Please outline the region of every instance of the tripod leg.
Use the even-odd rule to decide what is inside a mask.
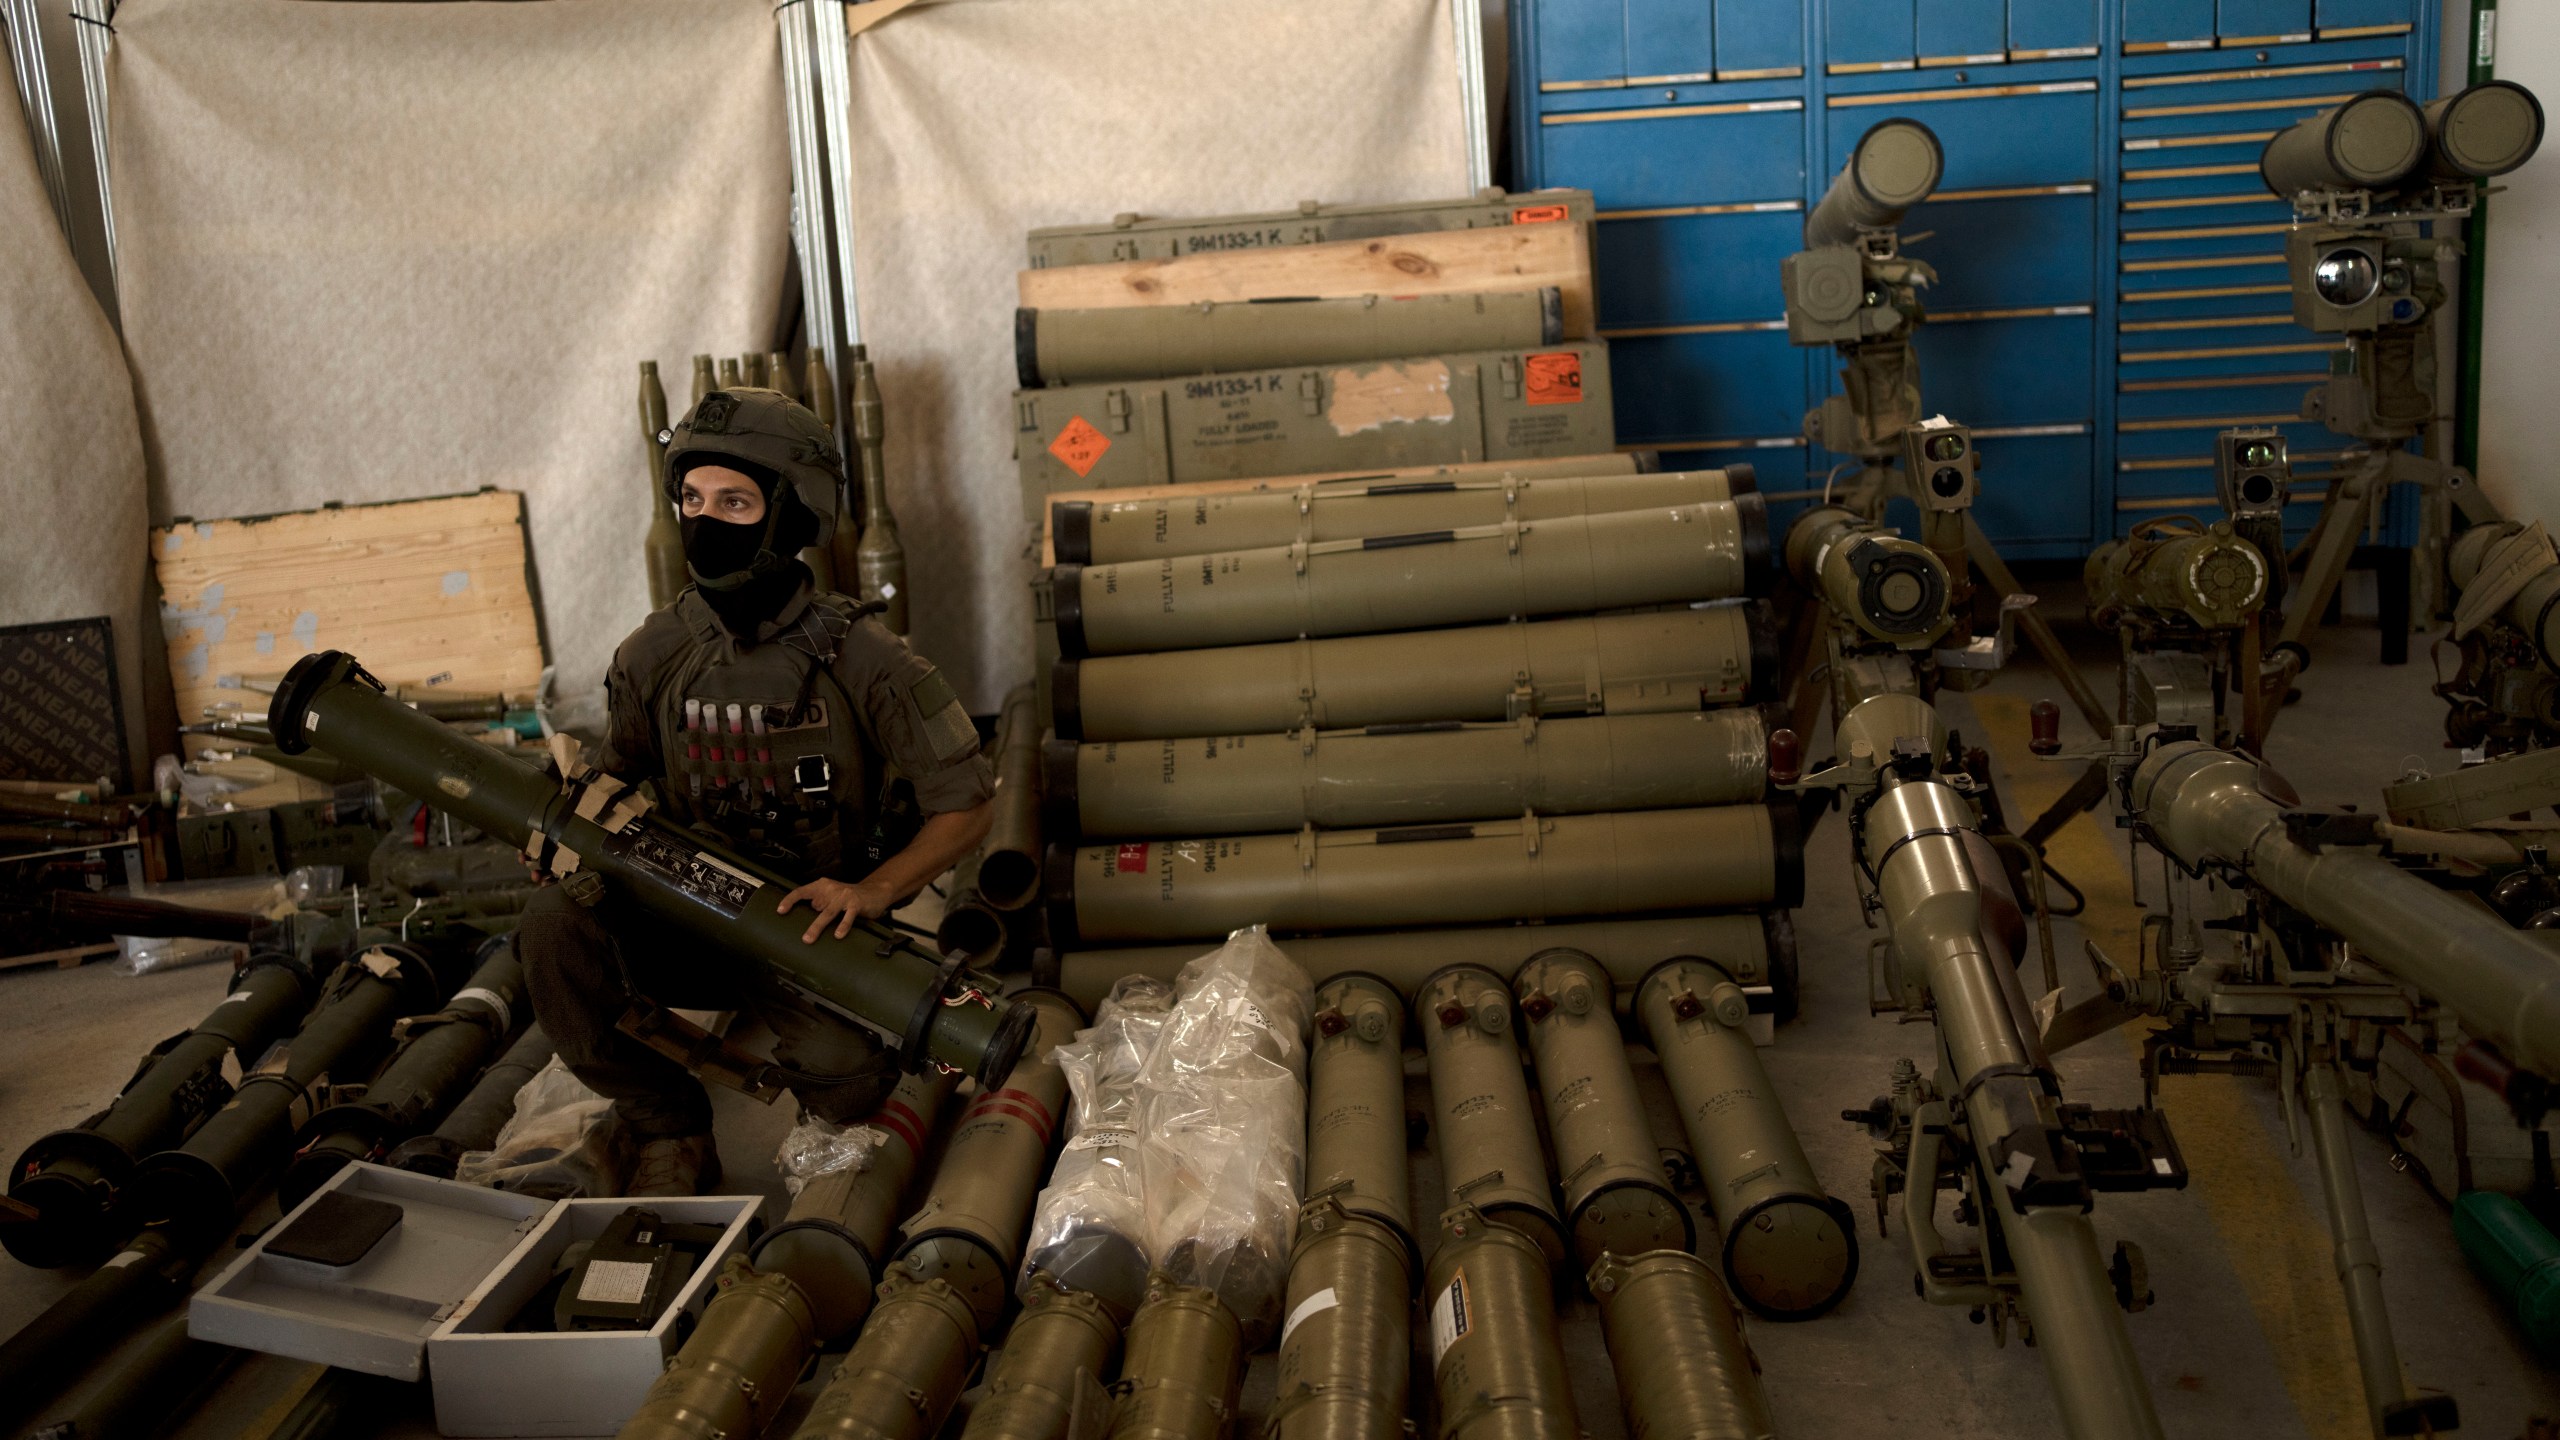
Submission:
[[[2339,483],[2339,490],[2317,524],[2302,586],[2288,600],[2288,614],[2276,647],[2303,650],[2302,636],[2326,610],[2357,545],[2374,495],[2384,487],[2390,462],[2386,455],[2368,456]]]
[[[2451,1428],[2454,1418],[2452,1396],[2433,1395],[2414,1400],[2408,1396],[2380,1285],[2381,1266],[2349,1146],[2349,1126],[2337,1066],[2325,1058],[2310,1065],[2304,1078],[2304,1099],[2333,1240],[2336,1269],[2344,1294],[2374,1435],[2434,1434],[2437,1428]]]
[[[2113,735],[2114,717],[2083,678],[2057,636],[2033,606],[2017,611],[2015,620],[2056,675],[2057,680],[2092,729],[2101,738]],[[1973,565],[1998,596],[2024,593],[2023,588],[1970,512],[1965,517],[1966,548]]]

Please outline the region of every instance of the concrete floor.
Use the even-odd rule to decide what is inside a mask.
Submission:
[[[1798,916],[1805,1012],[1765,1054],[1776,1085],[1826,1185],[1860,1214],[1863,1263],[1855,1288],[1836,1312],[1811,1322],[1749,1327],[1782,1436],[2058,1436],[2060,1424],[2037,1353],[1912,1296],[1898,1203],[1891,1239],[1878,1240],[1866,1182],[1873,1151],[1861,1130],[1835,1118],[1882,1091],[1895,1058],[1926,1056],[1930,1035],[1866,1013],[1866,945],[1838,818],[1823,823],[1808,852],[1808,903]],[[2179,1077],[2162,1095],[2195,1178],[2186,1191],[2102,1196],[2094,1216],[2103,1248],[2129,1238],[2145,1252],[2157,1304],[2127,1321],[2170,1436],[2343,1440],[2366,1434],[2313,1168],[2288,1150],[2271,1083]],[[2414,1384],[2455,1394],[2468,1435],[2513,1440],[2532,1417],[2560,1415],[2560,1377],[2540,1363],[2455,1249],[2444,1207],[2418,1182],[2392,1171],[2382,1141],[2359,1134],[2358,1156],[2406,1370]],[[94,967],[0,975],[0,1150],[81,1118],[112,1094],[142,1049],[200,1017],[224,984],[212,968],[129,978]],[[2278,724],[2269,752],[2311,804],[2369,804],[2410,759],[2446,764],[2422,637],[2409,667],[2377,666],[2375,632],[2353,623],[2318,636],[2302,699]],[[2066,1004],[2091,991],[2083,937],[2129,959],[2136,920],[2120,835],[2102,812],[2057,836],[2054,861],[2091,894],[2088,922],[2056,923]],[[2012,825],[2022,827],[2073,775],[2025,757],[2024,706],[2054,688],[2030,653],[1984,692],[1944,702],[1951,724],[1994,749]],[[185,1440],[265,1436],[317,1372],[314,1366],[258,1358],[235,1369],[192,1422],[171,1432]],[[725,1093],[717,1097],[730,1190],[783,1199],[770,1159],[789,1117]],[[1566,1311],[1566,1342],[1582,1427],[1595,1440],[1623,1440],[1612,1381],[1592,1309],[1579,1301]],[[2139,1102],[2135,1046],[2117,1034],[2061,1057],[2066,1095],[2105,1107]],[[0,1334],[15,1330],[76,1279],[0,1263]],[[2059,585],[2050,606],[2102,694],[2112,694],[2113,642],[2072,624],[2078,609]],[[378,1434],[432,1435],[422,1387],[380,1392]],[[1267,1355],[1250,1371],[1236,1435],[1258,1434],[1274,1383]],[[1440,1191],[1427,1149],[1415,1156],[1415,1210],[1430,1214]],[[72,1392],[99,1386],[110,1357]]]

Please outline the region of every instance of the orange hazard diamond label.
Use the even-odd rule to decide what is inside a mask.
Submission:
[[[1081,416],[1077,415],[1071,419],[1046,449],[1080,479],[1087,476],[1111,446],[1111,440]]]
[[[1568,207],[1558,204],[1514,208],[1511,221],[1516,224],[1544,223],[1562,221],[1568,217]]]
[[[1572,352],[1530,354],[1526,359],[1526,402],[1532,406],[1580,403],[1583,398],[1583,383],[1580,356]]]

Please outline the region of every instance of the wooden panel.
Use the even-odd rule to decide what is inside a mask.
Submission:
[[[1336,297],[1514,291],[1555,285],[1563,294],[1564,340],[1591,337],[1593,318],[1588,226],[1550,223],[1432,232],[1107,264],[1024,270],[1018,276],[1019,304],[1033,308],[1104,308],[1296,297]]]
[[[306,652],[323,649],[348,650],[384,682],[452,692],[533,697],[544,663],[531,596],[521,494],[486,489],[475,494],[229,520],[185,521],[154,533],[153,548],[179,716],[190,723],[218,700],[236,704],[251,717],[263,716],[266,688]],[[250,688],[222,687],[223,677],[239,677]]]

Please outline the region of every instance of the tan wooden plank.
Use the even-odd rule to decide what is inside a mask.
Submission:
[[[76,968],[92,959],[115,955],[121,948],[116,942],[104,942],[4,957],[0,957],[0,969],[14,969],[50,964],[59,969]]]
[[[521,495],[494,490],[465,495],[227,520],[185,521],[155,532],[153,546],[179,714],[191,721],[210,703],[229,702],[252,714],[264,711],[263,694],[218,685],[225,675],[271,681],[312,648],[347,649],[386,682],[471,692],[530,696],[538,687],[543,661],[528,575]]]
[[[1372,294],[1407,295],[1517,290],[1555,286],[1562,292],[1564,340],[1590,338],[1593,318],[1588,225],[1551,223],[1431,232],[1107,264],[1024,270],[1018,276],[1019,304],[1033,308],[1104,308],[1294,297],[1346,297]]]

